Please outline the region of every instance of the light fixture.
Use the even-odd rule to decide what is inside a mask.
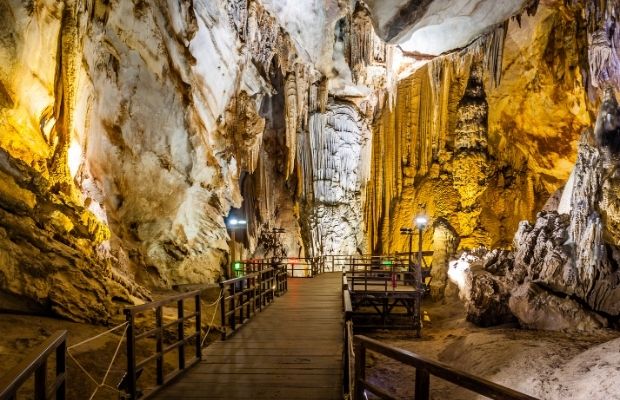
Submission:
[[[419,230],[420,229],[424,229],[426,226],[428,222],[428,220],[426,216],[420,215],[415,218],[415,223]]]
[[[235,218],[228,220],[229,225],[235,226],[238,225],[244,225],[247,223],[246,220],[239,220]]]
[[[227,227],[230,228],[231,234],[231,241],[230,245],[231,253],[230,261],[227,267],[227,273],[228,277],[232,277],[232,268],[235,271],[239,271],[241,268],[241,263],[237,260],[235,256],[236,240],[236,232],[238,229],[242,229],[242,226],[246,225],[247,221],[235,218],[230,218],[227,222]],[[242,246],[241,256],[243,257],[243,248]]]

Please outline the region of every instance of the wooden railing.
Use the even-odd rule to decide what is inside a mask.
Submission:
[[[362,284],[364,291],[380,290],[385,292],[389,290],[391,285],[393,290],[399,286],[407,285],[413,288],[417,286],[417,272],[411,270],[406,260],[397,259],[383,260],[380,261],[376,260],[369,261],[356,259],[352,259],[346,265],[345,272],[349,280],[351,291],[355,288],[359,290]],[[422,282],[423,289],[426,290],[430,279],[430,268],[422,268],[421,273]]]
[[[298,278],[312,278],[325,272],[325,257],[309,257],[307,258],[285,258],[280,261],[285,265],[289,277]]]
[[[240,277],[220,282],[222,293],[220,301],[220,307],[222,331],[222,340],[225,340],[233,334],[254,315],[272,302],[275,298],[286,292],[288,287],[286,270],[278,266],[268,266],[264,263],[260,268],[256,267],[256,271]]]
[[[302,278],[311,278],[326,271],[326,257],[303,257],[301,258],[289,257],[283,258],[251,259],[237,261],[233,263],[233,278],[242,277],[252,272],[256,272],[268,267],[281,268],[285,269],[289,277]]]
[[[343,294],[343,307],[345,323],[344,328],[343,364],[343,375],[344,389],[345,393],[352,393],[354,385],[355,371],[353,340],[354,335],[352,318],[353,314],[353,310],[348,284],[347,277],[343,276],[342,292]]]
[[[34,374],[34,400],[45,400],[54,398],[58,400],[64,400],[66,397],[66,349],[67,331],[60,331],[55,333],[39,346],[31,351],[29,355],[16,366],[0,379],[0,400],[14,400],[20,387]],[[56,365],[55,378],[51,385],[48,385],[47,379],[47,375],[48,358],[55,352],[56,358]]]
[[[386,293],[394,291],[399,288],[404,289],[416,290],[415,281],[415,273],[411,272],[370,271],[356,271],[347,273],[347,278],[350,285],[349,287],[351,291],[378,292]]]
[[[124,389],[131,400],[148,397],[154,394],[180,374],[198,362],[201,358],[201,313],[200,290],[196,290],[179,295],[169,297],[165,299],[136,306],[125,308],[126,319],[128,324],[127,333],[127,374],[124,380]],[[155,360],[156,365],[156,381],[154,386],[144,393],[138,389],[137,383],[139,375],[146,365]],[[156,341],[156,353],[140,361],[137,361],[136,348],[136,341],[149,337],[154,337]],[[136,326],[136,316],[155,309],[155,327],[139,333]],[[178,350],[177,361],[177,368],[168,374],[164,374],[164,355],[176,349]],[[177,315],[175,320],[164,323],[163,310],[165,306],[176,303]],[[176,342],[164,346],[164,336],[166,328],[176,327]],[[185,336],[185,323],[194,318],[195,326],[194,333]],[[190,360],[186,361],[185,349],[187,344],[194,344],[194,357]],[[194,306],[194,311],[186,316],[184,302],[188,299],[193,300]]]
[[[430,396],[430,376],[432,375],[486,397],[499,400],[538,400],[535,398],[484,379],[456,369],[447,365],[407,351],[384,344],[376,340],[360,335],[353,336],[355,359],[355,375],[353,393],[353,400],[361,400],[366,398],[364,392],[368,391],[382,399],[395,399],[395,397],[376,385],[369,383],[366,377],[366,356],[367,350],[374,351],[397,361],[415,368],[415,400],[428,400]]]

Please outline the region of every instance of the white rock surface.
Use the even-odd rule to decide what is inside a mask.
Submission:
[[[475,1],[465,0],[454,1],[446,0],[426,0],[422,1],[406,0],[366,0],[372,13],[379,36],[388,41],[398,44],[404,51],[431,55],[438,55],[445,52],[464,47],[491,27],[502,22],[521,11],[523,6],[527,4],[527,0],[479,0]]]

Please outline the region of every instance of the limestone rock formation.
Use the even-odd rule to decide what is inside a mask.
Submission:
[[[464,252],[457,260],[450,263],[449,275],[451,280],[457,284],[460,296],[466,303],[467,320],[482,326],[491,326],[514,321],[515,319],[508,305],[511,293],[511,281],[509,277],[513,262],[511,254],[507,251],[495,250],[487,252],[483,249],[473,252]]]
[[[356,254],[359,250],[364,248],[362,231],[358,228],[363,224],[362,214],[361,193],[367,178],[365,164],[369,131],[355,106],[348,104],[328,104],[325,113],[315,113],[310,116],[309,149],[311,153],[311,164],[307,168],[311,171],[312,183],[312,195],[314,207],[308,216],[311,226],[311,247],[317,250],[316,254]]]
[[[449,262],[452,256],[455,254],[458,247],[459,239],[457,234],[452,226],[444,219],[440,218],[435,221],[433,225],[433,253],[431,265],[431,278],[430,287],[431,295],[434,300],[439,300],[443,298],[446,287],[448,283],[448,278]]]
[[[41,313],[53,313],[69,319],[94,323],[107,323],[117,316],[122,305],[130,305],[138,298],[147,299],[148,293],[135,284],[129,272],[113,268],[113,263],[116,259],[102,243],[110,236],[107,227],[99,222],[93,214],[61,194],[52,193],[50,181],[23,162],[14,158],[4,150],[0,149],[0,289],[0,310]]]
[[[521,219],[529,218],[568,176],[579,130],[590,124],[585,91],[614,81],[616,31],[606,24],[618,13],[575,2],[544,1],[533,16],[537,1],[408,1],[264,0],[102,1],[0,1],[0,182],[0,287],[4,309],[51,311],[70,319],[107,322],[122,305],[148,298],[148,288],[167,288],[173,284],[215,282],[231,258],[231,244],[244,256],[263,256],[273,249],[290,256],[406,250],[398,231],[421,212],[434,220],[424,233],[424,248],[434,248],[434,294],[440,296],[445,286],[446,262],[457,246],[467,248],[508,244]],[[584,254],[598,254],[618,235],[616,179],[615,172],[598,182],[575,172],[575,183],[605,187],[596,209],[605,227],[602,232],[583,219],[566,229],[571,238],[590,245]],[[614,312],[615,289],[596,284],[599,272],[582,274],[579,296],[594,309]],[[238,215],[249,221],[232,244],[225,219]],[[475,295],[478,303],[503,304],[503,292],[495,290]],[[592,153],[591,164],[613,165],[606,153]],[[281,242],[269,237],[274,226],[287,230]],[[590,80],[580,74],[589,51]],[[550,272],[548,281],[570,287]],[[603,276],[614,276],[611,260]],[[602,125],[613,126],[614,118],[607,118]],[[589,27],[581,30],[583,14]]]
[[[587,329],[607,325],[606,317],[614,318],[620,315],[620,274],[617,267],[619,260],[616,207],[617,169],[620,161],[615,144],[618,131],[615,121],[619,111],[617,102],[612,91],[607,89],[602,103],[594,131],[586,131],[582,138],[571,183],[563,189],[571,199],[568,214],[561,214],[556,211],[540,212],[534,225],[523,221],[514,238],[514,261],[502,279],[508,278],[507,285],[510,309],[524,326],[546,329]],[[483,288],[470,287],[470,291],[494,290],[493,284],[483,280],[479,283]]]
[[[497,2],[488,0],[470,1],[457,1],[429,0],[421,1],[405,0],[395,1],[369,0],[368,4],[373,13],[373,18],[379,34],[384,40],[397,42],[405,51],[436,55],[450,50],[464,47],[485,31],[481,26],[480,22],[485,20],[485,25],[490,26],[501,23],[527,6],[535,6],[534,2],[522,0]]]
[[[509,300],[510,311],[518,318],[522,326],[535,329],[552,330],[574,330],[585,331],[608,326],[605,318],[593,312],[585,310],[578,302],[568,297],[562,298],[550,293],[533,282],[526,282],[512,291]]]
[[[575,157],[578,138],[584,128],[591,125],[588,98],[583,77],[575,68],[580,65],[584,39],[579,35],[577,10],[556,3],[542,1],[534,15],[522,15],[497,27],[462,51],[435,58],[408,78],[399,81],[392,106],[388,102],[373,123],[371,177],[365,199],[367,246],[374,252],[407,252],[407,240],[398,233],[400,228],[410,226],[415,215],[424,214],[432,220],[442,218],[448,221],[460,237],[459,249],[509,247],[521,220],[534,218],[550,196],[560,188],[569,176]],[[427,227],[423,240],[424,249],[433,249],[433,230]],[[553,64],[558,59],[566,61]]]

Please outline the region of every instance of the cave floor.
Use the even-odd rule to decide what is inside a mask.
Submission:
[[[108,330],[113,326],[123,321],[119,320],[109,327],[73,322],[49,317],[0,313],[0,376],[19,363],[35,347],[44,341],[53,333],[60,330],[67,330],[69,347]],[[80,368],[75,361],[79,362],[98,383],[102,381],[117,346],[122,337],[123,328],[71,350],[74,360],[68,356],[67,363],[68,372],[67,399],[89,399],[97,386]],[[122,377],[126,368],[126,348],[123,341],[116,360],[110,370],[106,384],[115,387]],[[211,321],[216,308],[206,305],[213,302],[219,295],[219,291],[207,291],[203,300],[203,322]],[[139,358],[144,358],[152,354],[155,348],[155,340],[148,338],[143,338],[138,345],[137,350]],[[109,400],[118,398],[118,392],[104,386],[98,390],[92,400]],[[31,399],[33,383],[31,378],[19,392],[18,399]],[[140,381],[155,382],[155,368],[145,368]],[[168,370],[174,369],[175,352],[170,352],[163,362]],[[206,342],[219,341],[219,331],[212,329]],[[173,317],[176,313],[176,309],[164,309],[164,319]],[[153,298],[160,298],[172,293],[170,292],[153,293]],[[53,355],[50,364],[54,365]]]
[[[589,333],[536,331],[519,329],[516,325],[505,325],[489,328],[482,328],[466,321],[464,308],[459,301],[453,300],[444,304],[427,301],[422,307],[429,315],[432,321],[425,323],[420,340],[415,337],[414,332],[383,330],[363,333],[366,335],[431,358],[544,400],[593,399],[620,399],[620,383],[616,380],[620,370],[620,332],[609,330],[601,330]],[[380,385],[400,399],[413,398],[414,369],[369,351],[368,356],[369,367],[367,371],[370,382]],[[437,378],[431,377],[431,398],[438,400],[453,399],[463,400],[484,398]]]
[[[431,317],[422,330],[422,338],[418,339],[409,331],[383,331],[363,332],[367,335],[419,354],[427,356],[466,371],[542,399],[554,400],[585,399],[589,400],[608,399],[620,399],[620,384],[617,379],[620,373],[620,331],[603,330],[587,333],[548,332],[523,330],[511,325],[483,329],[465,321],[465,310],[457,300],[445,304],[425,302],[422,307]],[[105,327],[70,322],[47,317],[0,314],[0,376],[17,363],[34,347],[43,341],[56,330],[65,329],[69,330],[69,346],[104,331]],[[413,398],[414,369],[369,352],[369,367],[367,372],[370,380],[386,388],[398,398]],[[103,377],[108,363],[122,332],[116,332],[76,349],[73,355],[97,378]],[[74,378],[69,381],[69,399],[89,398],[95,386],[70,359],[68,363],[69,372]],[[431,378],[432,399],[475,400],[476,395],[440,380]],[[125,364],[123,347],[121,353],[111,372],[107,383],[114,384],[119,380]],[[94,399],[116,398],[116,394],[107,389],[97,394]],[[212,332],[213,340],[217,340],[218,332]],[[23,398],[29,398],[27,390]],[[150,380],[149,375],[142,378]],[[144,343],[149,346],[155,343]]]

